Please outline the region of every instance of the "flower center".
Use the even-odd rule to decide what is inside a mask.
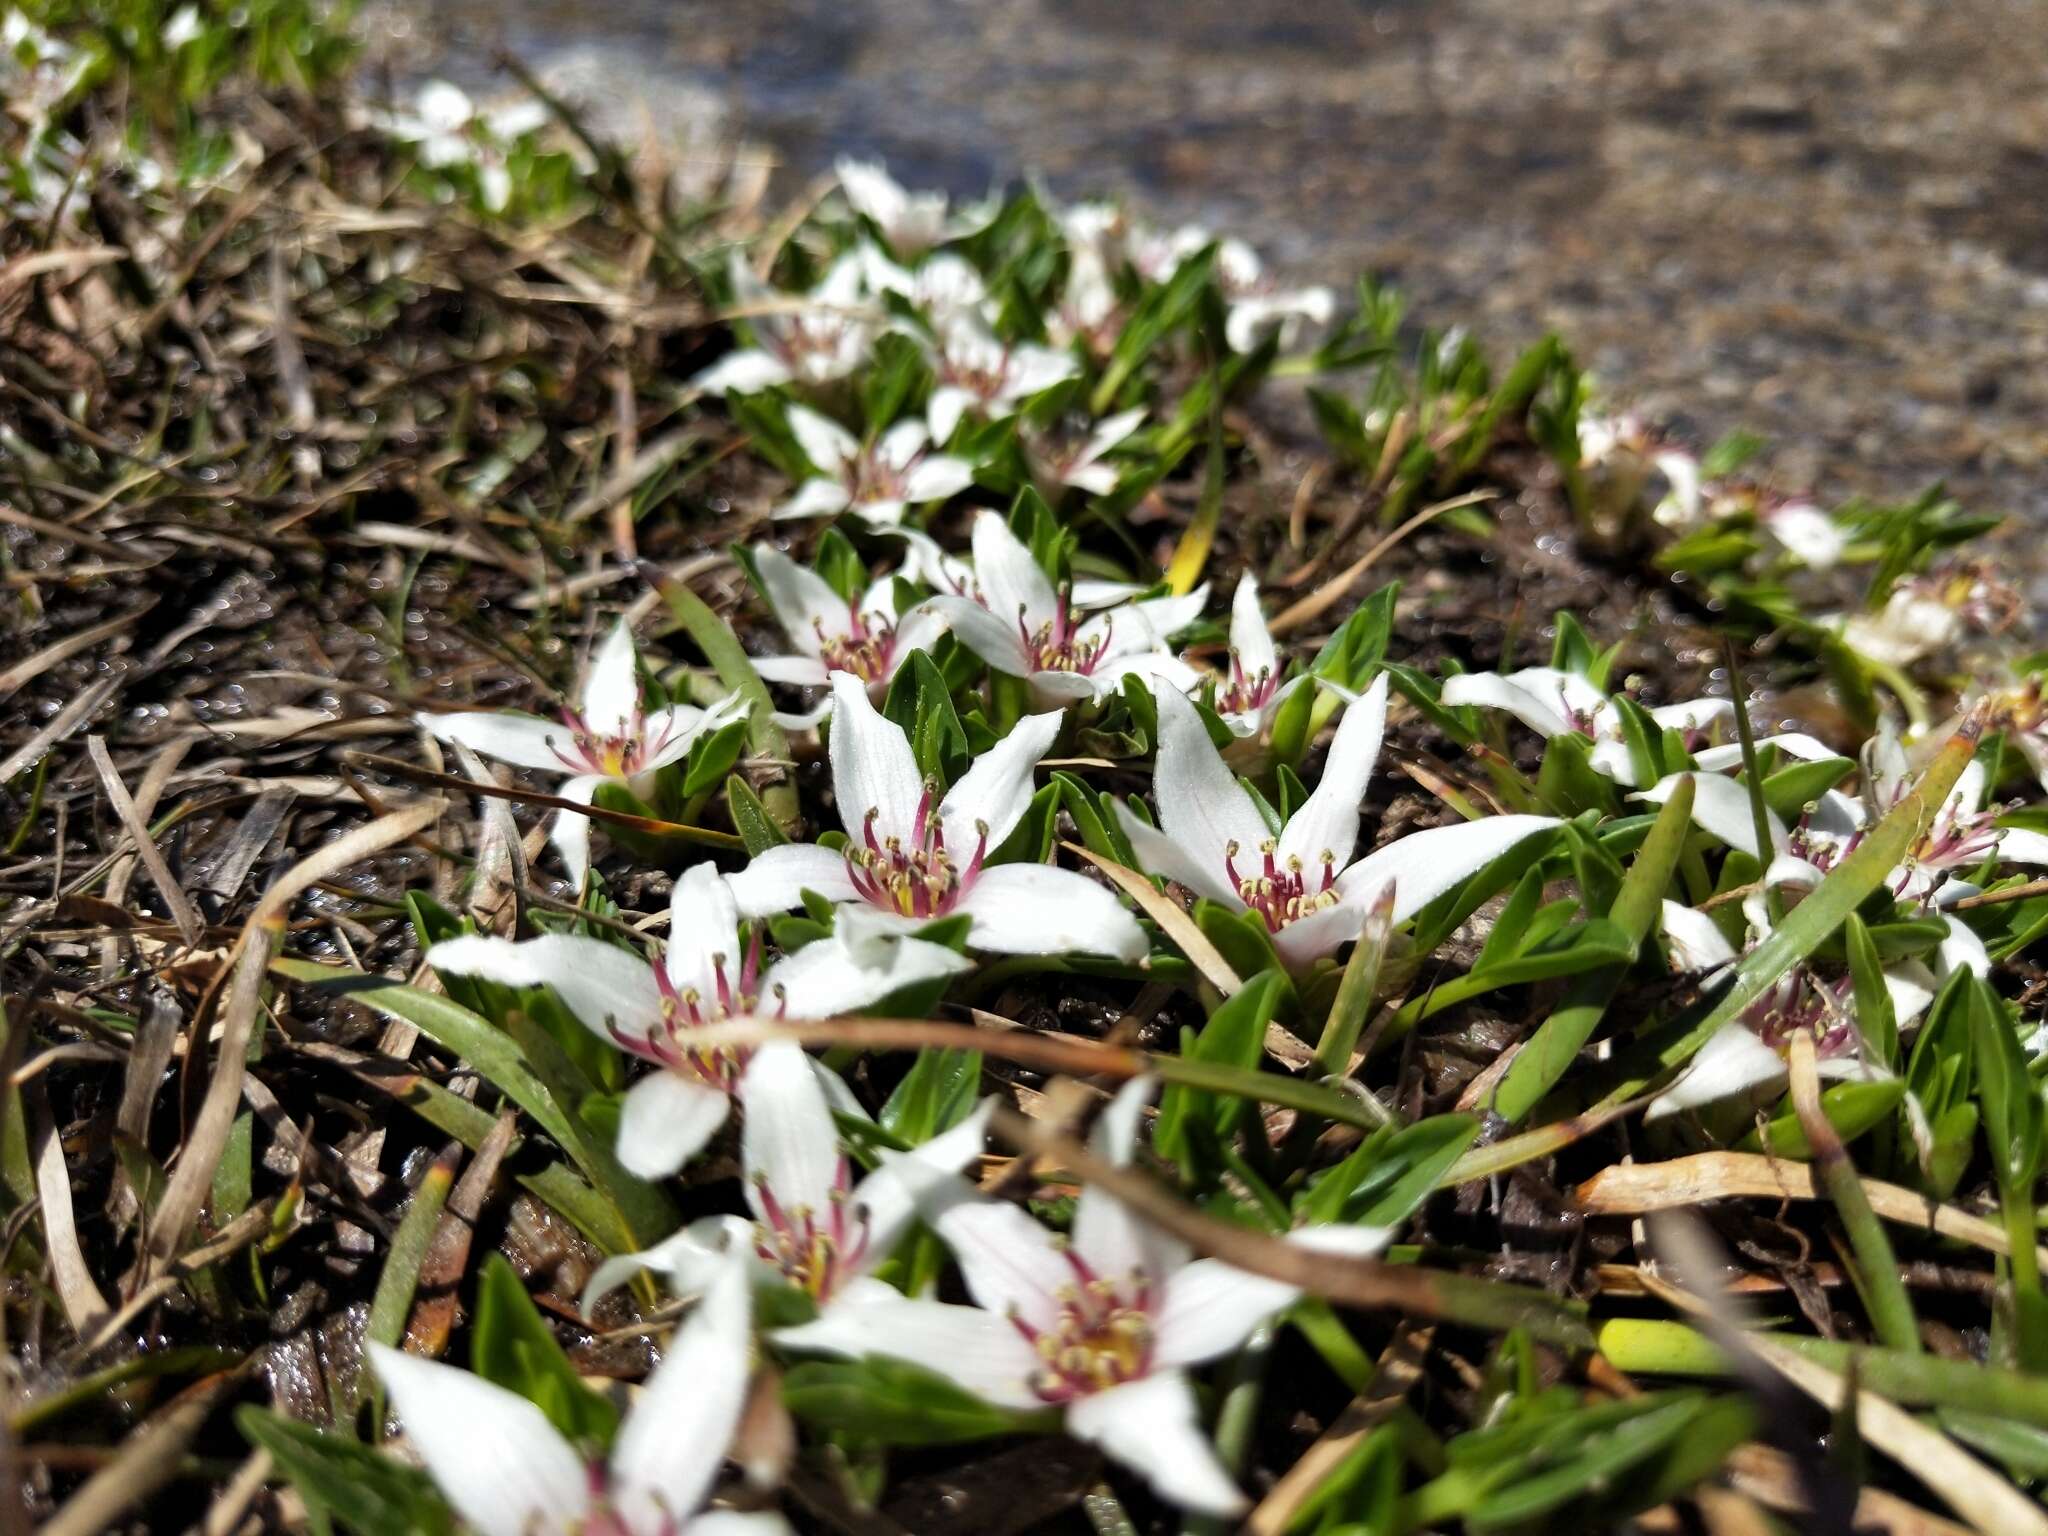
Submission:
[[[1271,666],[1263,666],[1255,673],[1246,673],[1240,655],[1234,649],[1230,655],[1230,672],[1227,682],[1217,691],[1216,704],[1219,713],[1255,713],[1263,709],[1278,690],[1279,681],[1277,669]]]
[[[1059,1315],[1050,1327],[1039,1329],[1013,1313],[1009,1319],[1035,1350],[1041,1363],[1029,1379],[1030,1389],[1048,1404],[1060,1404],[1143,1377],[1150,1365],[1154,1336],[1151,1315],[1151,1289],[1141,1272],[1133,1274],[1134,1291],[1128,1296],[1116,1282],[1096,1274],[1070,1247],[1064,1253],[1076,1279],[1058,1293]]]
[[[942,818],[934,812],[936,784],[928,780],[923,788],[908,842],[894,835],[879,840],[874,831],[880,808],[868,808],[862,826],[863,847],[848,846],[844,854],[852,883],[863,898],[872,905],[912,917],[935,918],[951,911],[961,893],[977,877],[986,854],[989,828],[985,822],[977,822],[978,843],[965,868],[956,865],[946,845]]]
[[[630,1036],[613,1026],[608,1031],[618,1047],[731,1095],[752,1054],[751,1047],[731,1046],[704,1048],[691,1043],[690,1031],[731,1018],[744,1018],[758,1013],[761,936],[758,930],[750,938],[748,951],[736,975],[729,977],[727,956],[715,955],[712,961],[715,995],[707,997],[694,987],[677,988],[663,965],[654,967],[661,996],[660,1030],[643,1038]],[[779,1018],[784,1008],[779,998],[774,1013]]]
[[[1250,874],[1241,873],[1235,861],[1242,848],[1234,839],[1226,846],[1226,870],[1242,901],[1262,918],[1270,932],[1276,933],[1291,923],[1337,904],[1335,855],[1327,849],[1320,854],[1321,876],[1312,878],[1298,857],[1290,856],[1283,866],[1277,858],[1277,839],[1268,839],[1261,845],[1263,868]]]
[[[865,682],[876,682],[887,676],[895,641],[894,624],[883,614],[862,615],[857,608],[850,608],[849,624],[844,634],[826,635],[821,623],[814,621],[814,631],[818,639],[820,657],[828,670],[846,672]]]
[[[658,737],[649,740],[643,727],[644,718],[637,708],[623,731],[615,734],[596,730],[576,711],[564,710],[562,720],[572,734],[567,750],[550,742],[550,749],[567,770],[577,774],[595,774],[616,779],[631,778],[667,745],[674,727],[666,727]]]
[[[1072,673],[1085,676],[1091,674],[1104,656],[1110,639],[1110,624],[1106,621],[1093,636],[1084,636],[1080,625],[1074,622],[1069,593],[1063,590],[1057,595],[1055,613],[1052,619],[1032,630],[1020,604],[1017,622],[1024,649],[1034,670]]]
[[[1824,1058],[1853,1053],[1859,1039],[1848,1000],[1850,984],[1846,979],[1838,983],[1825,982],[1803,966],[1773,986],[1743,1012],[1744,1022],[1770,1047],[1782,1053],[1788,1050],[1794,1036],[1802,1032],[1812,1035],[1817,1056]]]
[[[841,1284],[855,1272],[865,1256],[870,1236],[866,1208],[854,1206],[850,1199],[851,1171],[846,1157],[840,1157],[827,1209],[820,1213],[807,1206],[783,1207],[762,1175],[755,1176],[765,1220],[756,1224],[756,1251],[763,1260],[778,1267],[787,1281],[821,1304],[831,1299]]]

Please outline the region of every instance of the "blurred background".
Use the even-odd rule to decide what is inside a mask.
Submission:
[[[1201,221],[1245,236],[1287,275],[1339,283],[1366,269],[1398,280],[1424,323],[1468,326],[1499,358],[1549,328],[1560,331],[1615,401],[1657,416],[1701,446],[1738,425],[1772,440],[1766,462],[1784,487],[1899,498],[1940,477],[1972,507],[2048,523],[2048,31],[2039,0],[1872,4],[1869,0],[1441,0],[1364,4],[1335,0],[829,0],[487,0],[413,0],[381,18],[405,71],[430,69],[488,93],[495,50],[510,50],[615,128],[711,145],[744,137],[775,156],[781,190],[795,194],[843,152],[882,157],[901,180],[967,194],[1032,173],[1063,195],[1121,192],[1163,221]]]

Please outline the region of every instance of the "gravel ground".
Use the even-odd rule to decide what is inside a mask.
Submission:
[[[539,63],[619,120],[726,121],[775,149],[795,186],[845,151],[884,154],[905,179],[977,192],[991,180],[1035,170],[1060,191],[1120,190],[1167,218],[1203,219],[1244,231],[1290,271],[1338,281],[1362,267],[1396,277],[1428,323],[1470,325],[1503,352],[1551,327],[1563,333],[1610,391],[1705,441],[1739,425],[1769,436],[1779,478],[1836,495],[1906,496],[1939,477],[1972,506],[2010,513],[2037,605],[2048,606],[2048,544],[2027,537],[2048,511],[2048,35],[2035,0],[1869,5],[1862,0],[1732,0],[1712,6],[1637,0],[1449,0],[1376,6],[1309,0],[1024,0],[980,7],[953,0],[760,0],[743,7],[688,0],[619,0],[601,9],[546,0],[428,0],[406,49],[460,75],[502,44]]]

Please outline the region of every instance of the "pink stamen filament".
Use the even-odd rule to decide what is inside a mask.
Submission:
[[[700,1048],[690,1043],[689,1031],[728,1019],[760,1015],[761,933],[754,930],[736,977],[728,974],[726,956],[713,957],[714,998],[706,999],[695,987],[678,990],[665,965],[655,966],[662,1013],[659,1029],[644,1036],[630,1035],[613,1024],[607,1031],[619,1048],[729,1094],[734,1092],[753,1050],[747,1046]],[[779,995],[771,1017],[781,1018],[786,1004]]]
[[[1084,676],[1091,675],[1107,651],[1110,638],[1110,626],[1106,621],[1098,634],[1082,638],[1081,625],[1074,622],[1069,592],[1063,588],[1057,595],[1054,617],[1032,630],[1025,611],[1020,604],[1017,616],[1018,629],[1023,648],[1033,670],[1066,672]]]
[[[870,807],[863,820],[861,834],[864,846],[849,846],[844,853],[851,883],[867,903],[913,918],[938,918],[951,911],[979,874],[986,856],[989,828],[977,821],[978,841],[965,868],[956,865],[946,845],[943,818],[934,812],[935,785],[927,781],[918,803],[908,844],[896,836],[877,839],[875,828],[880,808]]]
[[[1040,1328],[1013,1312],[1008,1319],[1043,1362],[1029,1380],[1032,1391],[1050,1405],[1068,1402],[1142,1377],[1150,1370],[1154,1346],[1153,1287],[1142,1271],[1133,1271],[1127,1288],[1099,1275],[1070,1248],[1063,1251],[1076,1278],[1054,1297],[1061,1310],[1050,1327]]]
[[[856,606],[850,606],[848,628],[840,635],[827,635],[820,621],[814,620],[814,631],[819,644],[820,658],[829,671],[845,671],[865,682],[877,682],[888,675],[896,640],[894,621],[881,611],[863,615]]]
[[[1261,917],[1270,932],[1275,934],[1291,923],[1335,904],[1339,900],[1334,888],[1337,875],[1333,853],[1325,849],[1319,856],[1320,876],[1312,877],[1299,859],[1291,856],[1283,867],[1277,859],[1277,840],[1269,839],[1262,845],[1263,868],[1249,874],[1241,873],[1235,861],[1242,848],[1234,840],[1226,848],[1226,871],[1242,902]]]
[[[1270,665],[1261,667],[1256,673],[1246,673],[1238,651],[1230,652],[1230,673],[1227,682],[1218,690],[1216,702],[1219,713],[1254,713],[1262,710],[1279,689],[1278,669]]]
[[[830,1300],[844,1281],[860,1271],[865,1261],[870,1239],[867,1211],[851,1200],[851,1167],[844,1156],[840,1157],[826,1211],[820,1213],[808,1206],[784,1207],[764,1177],[757,1176],[756,1187],[764,1218],[756,1227],[756,1251],[763,1260],[779,1267],[786,1279],[822,1303]]]

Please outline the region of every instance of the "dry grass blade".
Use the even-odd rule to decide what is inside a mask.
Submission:
[[[1718,1199],[1747,1198],[1813,1200],[1821,1197],[1809,1166],[1752,1153],[1710,1152],[1660,1163],[1613,1165],[1578,1186],[1572,1195],[1577,1206],[1588,1214],[1635,1215],[1687,1208]],[[1860,1181],[1874,1211],[1885,1220],[1950,1237],[1998,1253],[2010,1254],[2010,1241],[2003,1227],[1948,1205],[1937,1204],[1908,1189],[1868,1178]],[[2048,1245],[2040,1249],[2043,1265],[2048,1267]]]
[[[222,1025],[214,1070],[200,1109],[186,1137],[177,1162],[157,1206],[146,1254],[160,1264],[177,1254],[198,1217],[240,1103],[249,1042],[253,1032],[269,962],[282,938],[282,924],[270,919],[246,930],[240,943],[240,956],[222,1013]]]
[[[1435,1327],[1402,1323],[1378,1362],[1372,1381],[1280,1479],[1249,1515],[1244,1528],[1247,1536],[1285,1536],[1303,1502],[1347,1459],[1360,1442],[1404,1403],[1420,1376],[1434,1339]]]
[[[1064,841],[1063,846],[1097,868],[1151,917],[1198,970],[1227,997],[1241,989],[1244,982],[1184,910],[1154,887],[1146,876],[1098,855],[1079,844]]]
[[[1269,632],[1278,637],[1316,619],[1345,598],[1359,579],[1385,555],[1412,533],[1445,512],[1495,499],[1498,493],[1488,490],[1472,492],[1423,508],[1375,544],[1355,562],[1269,621]]]
[[[1961,1449],[1952,1440],[1874,1392],[1858,1390],[1854,1406],[1858,1430],[1863,1439],[1899,1463],[1985,1536],[2048,1536],[2048,1513],[2002,1476]],[[1844,1376],[1810,1360],[1781,1342],[1753,1333],[1741,1333],[1740,1344],[1834,1414],[1845,1409],[1850,1383]],[[1708,1310],[1700,1299],[1670,1283],[1648,1276],[1649,1287],[1663,1299],[1684,1310],[1697,1313]]]
[[[72,1331],[82,1332],[108,1313],[108,1304],[93,1279],[79,1243],[72,1198],[70,1170],[42,1086],[39,1081],[24,1097],[32,1102],[35,1142],[32,1152],[42,1221],[53,1281]]]
[[[0,784],[6,783],[37,762],[53,748],[68,738],[114,695],[126,680],[118,674],[103,678],[80,692],[41,729],[0,763]]]
[[[79,630],[0,672],[0,701],[8,698],[27,682],[98,643],[129,628],[155,605],[152,597],[129,611]]]
[[[121,779],[103,738],[95,735],[87,739],[88,752],[106,791],[112,808],[135,845],[135,851],[157,887],[187,947],[196,947],[204,928],[204,920],[168,866],[136,804]]]
[[[40,1530],[43,1536],[100,1536],[114,1528],[119,1517],[143,1501],[176,1474],[180,1460],[217,1404],[239,1383],[242,1371],[211,1376],[185,1391],[128,1437],[115,1459],[93,1475]]]
[[[1785,1513],[1803,1515],[1809,1511],[1795,1464],[1783,1453],[1763,1445],[1751,1444],[1738,1447],[1730,1457],[1727,1468],[1730,1484],[1767,1507]],[[1854,1515],[1858,1529],[1886,1532],[1891,1536],[1963,1536],[1969,1528],[1932,1514],[1882,1489],[1866,1488],[1860,1492]]]

